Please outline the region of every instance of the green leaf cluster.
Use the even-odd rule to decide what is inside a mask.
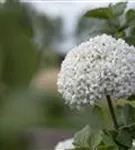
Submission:
[[[104,130],[99,129],[97,130],[93,130],[93,128],[91,128],[91,127],[87,125],[88,126],[86,126],[80,131],[75,134],[74,139],[74,143],[72,144],[74,144],[76,148],[73,150],[91,150],[95,149],[102,150],[109,150],[109,149],[113,150],[117,150],[117,145],[114,141],[113,138],[113,134],[110,132],[109,131],[107,132]]]
[[[107,114],[111,113],[109,112],[110,111],[104,108],[106,108],[105,102],[105,101],[100,105],[98,105],[93,108],[94,112],[94,114],[97,114],[99,120],[98,125],[99,123],[99,126],[94,124],[94,126],[90,123],[81,130],[75,134],[73,144],[75,145],[75,149],[72,150],[91,150],[95,149],[100,150],[130,150],[135,148],[132,145],[133,140],[135,137],[135,119],[133,110],[135,109],[135,99],[133,95],[126,99],[120,99],[117,101],[113,103],[115,110],[116,115],[117,117],[118,125],[119,125],[118,129],[114,129],[109,123],[109,127],[105,126],[102,126],[103,114],[101,116],[101,112],[105,112]],[[90,120],[94,123],[96,118],[92,117],[89,115],[90,118],[88,119]],[[100,108],[100,116],[99,113],[97,110],[97,106],[99,110]],[[111,120],[111,118],[107,118],[110,120]]]
[[[115,4],[109,4],[109,6],[108,7],[104,7],[92,9],[87,11],[79,20],[76,32],[77,33],[77,37],[84,39],[84,37],[94,36],[97,35],[105,33],[111,35],[116,38],[122,38],[131,45],[135,45],[135,10],[133,9],[127,9],[127,2],[119,2]]]
[[[91,126],[86,126],[81,130],[75,134],[74,138],[74,142],[73,143],[75,147],[75,148],[71,150],[91,150],[95,149],[100,150],[128,150],[133,149],[132,145],[133,139],[135,136],[134,130],[135,128],[135,123],[129,125],[121,127],[117,130],[105,130],[107,129],[99,130],[92,130],[94,129],[89,127]]]

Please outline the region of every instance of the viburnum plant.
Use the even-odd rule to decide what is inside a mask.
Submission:
[[[111,124],[108,126],[106,126],[107,122],[102,118],[98,117],[104,122],[104,126],[99,124],[98,127],[88,124],[80,131],[75,134],[74,138],[67,141],[61,142],[56,146],[56,150],[134,150],[135,126],[135,103],[133,94],[135,93],[135,49],[133,46],[129,46],[123,39],[116,39],[111,36],[104,34],[91,38],[87,41],[72,49],[67,55],[61,66],[61,69],[59,73],[57,83],[58,87],[58,91],[62,94],[66,104],[70,105],[71,107],[76,108],[80,111],[84,108],[88,106],[96,115],[97,112],[100,117],[100,112],[94,110],[98,109],[105,114],[108,113],[107,109],[104,109],[106,105],[109,111]],[[90,117],[89,120],[94,121],[94,119]]]

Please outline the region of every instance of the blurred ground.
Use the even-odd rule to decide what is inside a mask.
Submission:
[[[55,129],[45,129],[39,128],[41,129],[36,128],[38,129],[32,129],[28,131],[25,135],[25,139],[27,139],[28,143],[28,148],[34,150],[53,150],[56,144],[60,141],[65,139],[70,138],[73,136],[73,132],[72,134],[70,131]]]
[[[46,91],[50,91],[55,92],[57,91],[57,84],[56,86],[58,71],[59,73],[59,68],[50,68],[44,71],[43,70],[38,73],[34,76],[30,85],[30,86],[41,89]]]

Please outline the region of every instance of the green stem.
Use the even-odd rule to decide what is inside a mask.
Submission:
[[[106,95],[107,101],[109,108],[112,119],[114,127],[116,130],[118,129],[118,125],[116,117],[112,103],[111,98],[109,95]]]
[[[108,95],[106,95],[106,97],[109,108],[112,119],[113,123],[115,129],[118,130],[118,126],[119,128],[117,121],[115,113],[112,102],[111,97]],[[118,142],[119,148],[119,150],[128,150],[128,148],[122,145],[121,146]]]

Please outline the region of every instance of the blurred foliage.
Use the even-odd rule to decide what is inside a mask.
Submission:
[[[39,93],[36,89],[20,88],[21,89],[16,89],[8,91],[3,97],[2,106],[1,104],[0,111],[0,149],[7,150],[7,149],[11,149],[15,150],[20,146],[20,147],[24,145],[20,145],[19,144],[19,138],[23,135],[23,131],[24,132],[30,128],[34,127],[37,125],[41,124],[43,119],[44,119],[43,112],[39,99]]]
[[[54,46],[55,42],[57,42],[62,38],[62,34],[61,30],[62,26],[62,22],[61,18],[51,18],[45,15],[39,13],[28,4],[30,3],[22,3],[18,0],[6,0],[6,3],[0,3],[0,149],[5,150],[14,150],[23,149],[27,148],[21,143],[23,142],[20,138],[26,130],[39,126],[54,125],[58,123],[66,114],[64,105],[59,97],[51,94],[50,92],[49,94],[34,88],[30,88],[29,85],[34,75],[43,67],[56,66],[57,62],[56,54],[52,51],[55,47]],[[60,110],[57,113],[57,108]],[[50,97],[47,95],[52,95]],[[56,119],[53,121],[54,117]],[[55,115],[53,114],[55,111]]]
[[[135,31],[134,33],[135,27],[135,21],[134,23],[135,15],[135,10],[133,9],[127,9],[127,2],[118,2],[120,3],[113,4],[109,4],[109,6],[107,7],[103,7],[89,10],[81,17],[80,18],[77,28],[76,33],[79,38],[78,39],[79,41],[83,39],[84,37],[87,38],[90,36],[93,36],[98,35],[104,33],[111,35],[116,38],[122,38],[128,42],[130,44],[135,45]]]
[[[29,82],[32,76],[37,70],[39,66],[39,55],[36,47],[32,41],[33,30],[32,29],[32,25],[30,21],[31,20],[27,12],[27,7],[25,7],[25,4],[21,4],[18,2],[7,1],[7,3],[3,4],[0,8],[0,36],[1,58],[2,56],[1,63],[1,77],[0,81],[4,83],[9,86],[14,86],[27,85]]]
[[[38,44],[41,49],[54,48],[53,45],[56,43],[54,42],[59,42],[62,38],[63,34],[62,36],[62,29],[63,23],[61,18],[60,17],[52,18],[48,17],[47,15],[34,12],[31,12],[33,24],[33,26],[35,30],[35,39],[34,39],[37,44]]]
[[[20,132],[35,124],[39,122],[41,114],[38,105],[29,96],[30,92],[27,87],[33,75],[39,67],[40,60],[39,53],[37,47],[32,40],[34,33],[32,25],[32,21],[28,11],[29,10],[28,6],[24,3],[20,3],[16,0],[7,0],[6,3],[0,4],[0,52],[1,56],[0,63],[0,104],[0,149],[6,150],[9,149],[17,149],[17,137]],[[19,90],[21,87],[25,87],[21,92],[16,89],[18,86]]]
[[[25,141],[27,137],[23,139],[20,138],[28,131],[33,128],[39,127],[52,128],[70,129],[71,130],[78,128],[80,124],[80,120],[75,116],[74,112],[69,110],[70,108],[64,104],[64,102],[61,98],[61,96],[54,92],[55,93],[49,92],[51,93],[47,92],[34,88],[27,88],[23,87],[23,88],[16,89],[16,88],[12,90],[6,91],[2,98],[2,103],[0,109],[0,149],[5,150],[9,150],[7,149],[14,150],[23,149],[23,150],[27,149],[27,142],[29,142],[30,141]],[[23,144],[22,146],[22,142],[24,142]]]
[[[61,98],[61,97],[58,93],[54,92],[53,93],[49,92],[51,93],[47,92],[49,93],[44,93],[41,99],[42,103],[41,103],[44,108],[44,117],[45,115],[44,123],[46,127],[60,128],[67,129],[72,129],[77,127],[76,122],[73,121],[73,120],[75,116],[73,112],[68,106],[64,104],[64,102]]]
[[[47,51],[43,51],[42,56],[42,62],[41,67],[46,68],[46,69],[52,67],[58,67],[58,54],[55,52],[51,50],[45,50]]]
[[[37,89],[25,88],[21,88],[19,89],[15,89],[6,93],[7,94],[3,96],[3,103],[0,110],[0,121],[1,119],[0,126],[0,131],[1,135],[8,135],[8,137],[14,133],[14,134],[17,132],[22,130],[24,126],[25,127],[32,127],[33,123],[39,123],[41,122],[43,118],[42,111],[40,105],[40,94]]]

